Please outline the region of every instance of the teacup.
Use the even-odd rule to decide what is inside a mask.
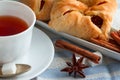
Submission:
[[[31,42],[33,28],[35,23],[36,19],[34,12],[27,6],[22,3],[15,1],[0,1],[0,18],[2,21],[1,17],[5,16],[4,17],[4,18],[13,17],[18,18],[22,20],[26,23],[28,27],[24,30],[23,30],[20,32],[15,33],[7,35],[1,35],[1,32],[0,35],[0,64],[2,64],[14,61],[26,55],[29,51],[30,46]],[[1,27],[1,23],[0,24],[0,28]],[[12,29],[11,25],[10,28],[11,29]],[[13,18],[9,19],[12,20],[12,19]],[[5,32],[7,31],[2,31],[4,32]],[[2,28],[1,28],[0,29],[2,30]],[[7,33],[2,33],[5,34]],[[21,27],[20,25],[19,27]]]

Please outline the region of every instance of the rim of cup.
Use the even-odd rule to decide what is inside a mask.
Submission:
[[[34,19],[30,26],[25,30],[19,33],[11,35],[5,36],[0,36],[0,38],[5,38],[17,36],[21,35],[27,31],[32,28],[33,25],[33,28],[36,21],[36,17],[35,14],[31,8],[24,4],[20,2],[16,1],[0,1],[0,3],[9,3],[16,4],[20,6],[22,6],[29,10],[32,14],[33,15],[33,19]],[[19,17],[18,16],[18,18],[19,18]],[[25,20],[25,22],[26,22],[26,21]]]

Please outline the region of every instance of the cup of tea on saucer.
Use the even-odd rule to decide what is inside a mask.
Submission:
[[[19,59],[24,56],[28,53],[29,53],[29,50],[31,42],[33,28],[35,23],[36,19],[34,12],[27,6],[22,3],[15,1],[0,1],[0,65],[3,64],[11,62],[16,60]]]

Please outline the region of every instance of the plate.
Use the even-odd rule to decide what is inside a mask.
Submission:
[[[95,44],[82,39],[72,36],[71,35],[60,32],[58,32],[52,29],[45,23],[41,21],[36,21],[36,25],[48,30],[49,31],[55,34],[65,38],[77,44],[85,47],[95,51],[99,51],[104,55],[115,59],[120,60],[120,53],[116,52],[101,46]],[[117,10],[117,11],[113,19],[112,28],[113,30],[117,30],[120,29],[120,27],[118,27],[120,24],[119,20],[120,22],[120,18],[118,18],[119,16],[120,10]]]
[[[16,63],[20,63],[32,65],[30,66],[32,67],[30,71],[29,71],[24,74],[22,74],[12,78],[9,78],[9,80],[28,80],[33,78],[45,71],[51,63],[54,57],[54,47],[51,41],[47,35],[45,33],[40,30],[36,28],[34,28],[33,31],[32,43],[30,49],[29,53],[24,57],[14,62]],[[1,79],[4,80],[4,79],[1,78]]]

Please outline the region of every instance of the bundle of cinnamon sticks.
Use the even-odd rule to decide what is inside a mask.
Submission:
[[[100,39],[91,38],[91,42],[92,42],[98,45],[105,47],[109,49],[120,53],[120,29],[119,31],[115,31],[110,33],[111,40],[110,38],[109,41],[100,40]]]

